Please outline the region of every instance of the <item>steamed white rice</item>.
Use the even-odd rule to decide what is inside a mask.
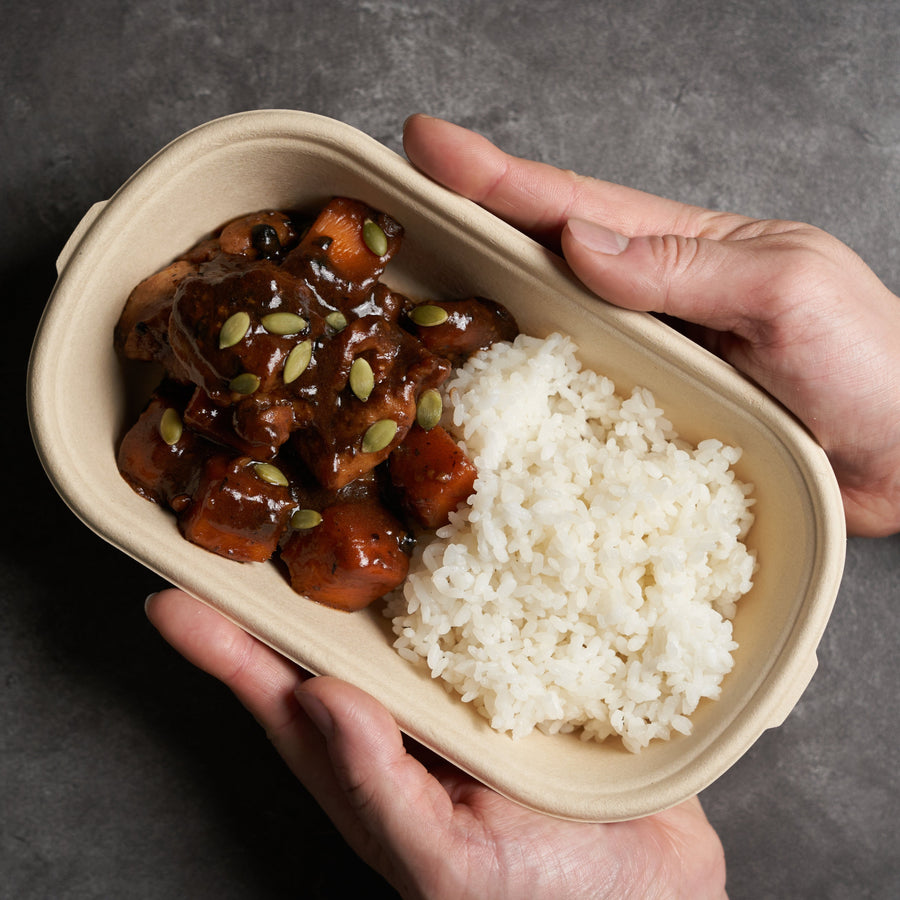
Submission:
[[[584,738],[602,740],[615,733],[632,752],[674,732],[691,733],[690,716],[702,698],[716,698],[733,662],[732,620],[738,599],[750,589],[756,561],[743,542],[752,523],[750,486],[737,481],[731,468],[741,451],[710,438],[693,447],[678,438],[649,391],[640,387],[622,399],[609,379],[581,367],[572,340],[557,333],[543,340],[521,335],[513,344],[499,344],[470,360],[446,385],[446,422],[479,470],[471,505],[452,515],[452,522],[417,550],[405,587],[389,598],[386,614],[392,618],[396,650],[412,663],[422,665],[486,717],[493,728],[519,738],[537,728],[547,733],[579,731]]]

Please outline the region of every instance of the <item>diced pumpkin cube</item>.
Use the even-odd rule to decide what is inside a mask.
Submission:
[[[117,456],[117,465],[122,476],[135,491],[145,498],[161,504],[178,506],[180,500],[190,493],[206,456],[212,447],[182,424],[182,404],[177,398],[156,394],[149,402],[135,423],[122,439]]]
[[[234,458],[218,453],[207,460],[191,502],[178,520],[185,539],[219,555],[241,561],[265,561],[272,556],[287,525],[294,503],[289,486],[272,477],[275,472],[284,475],[273,464],[259,463],[247,457]]]
[[[403,508],[422,526],[433,529],[448,523],[450,512],[456,509],[473,493],[477,470],[450,434],[439,425],[427,431],[416,425],[411,428],[403,442],[393,451],[388,462],[391,483],[399,494]]]
[[[298,245],[285,259],[284,270],[302,276],[313,288],[319,281],[328,285],[328,300],[333,301],[335,293],[346,301],[341,311],[346,312],[368,296],[381,276],[387,263],[400,247],[403,231],[402,226],[389,216],[357,200],[337,196],[324,207]]]
[[[401,584],[408,573],[409,557],[403,548],[409,536],[402,524],[377,501],[371,499],[334,504],[321,511],[321,522],[311,528],[294,532],[284,546],[280,555],[290,572],[291,586],[295,591],[323,604],[349,611],[363,608]]]

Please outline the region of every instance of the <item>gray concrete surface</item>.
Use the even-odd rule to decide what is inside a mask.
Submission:
[[[900,291],[900,6],[895,2],[620,2],[580,0],[319,2],[144,1],[7,4],[0,29],[3,336],[2,369],[6,411],[4,526],[0,561],[0,897],[18,900],[49,898],[243,898],[393,896],[388,887],[350,854],[326,818],[289,777],[257,728],[224,690],[174,655],[143,620],[142,601],[158,580],[89,533],[58,501],[32,452],[25,423],[23,379],[30,339],[54,280],[54,257],[89,204],[109,196],[148,156],[185,130],[214,117],[249,108],[292,107],[340,118],[398,150],[402,120],[413,111],[427,111],[478,129],[512,152],[707,206],[808,221],[832,231],[861,253],[892,290]],[[900,593],[900,538],[849,541],[846,573],[813,682],[784,727],[768,733],[703,796],[727,849],[731,898],[892,898],[900,896],[897,600]]]

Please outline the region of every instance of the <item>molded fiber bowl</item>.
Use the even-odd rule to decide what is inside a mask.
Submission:
[[[200,126],[169,144],[136,172],[108,202],[95,204],[71,237],[58,262],[59,277],[36,337],[29,370],[29,412],[35,444],[53,484],[72,510],[96,533],[314,673],[328,673],[358,684],[383,702],[407,733],[508,797],[549,814],[578,820],[613,821],[643,816],[672,806],[708,786],[746,752],[765,729],[779,725],[798,700],[816,668],[816,650],[836,596],[844,560],[845,534],[840,495],[825,455],[800,424],[734,370],[654,318],[613,308],[582,289],[557,257],[480,208],[432,183],[396,154],[355,129],[327,118],[295,111],[265,110],[232,115]],[[392,633],[379,605],[354,615],[323,607],[296,595],[273,564],[240,564],[215,556],[182,540],[172,514],[136,496],[116,472],[116,446],[143,403],[152,384],[113,353],[112,330],[131,287],[230,217],[266,207],[314,209],[333,195],[355,196],[393,215],[407,230],[403,247],[386,272],[384,281],[416,298],[483,295],[508,305],[525,331],[539,336],[558,330],[577,337],[583,362],[612,377],[621,393],[637,383],[648,387],[682,436],[694,442],[713,436],[744,448],[737,476],[754,484],[756,521],[748,542],[757,552],[759,567],[753,590],[740,602],[733,632],[740,646],[718,701],[703,701],[693,717],[693,734],[653,744],[635,756],[615,740],[599,743],[537,733],[517,741],[491,730],[485,719],[391,649]]]

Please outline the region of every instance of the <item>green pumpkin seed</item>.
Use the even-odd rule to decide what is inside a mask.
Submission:
[[[247,395],[254,393],[260,386],[260,377],[252,373],[246,372],[233,378],[229,383],[229,389],[233,392],[238,394]]]
[[[438,390],[434,389],[428,389],[420,397],[417,404],[416,420],[420,427],[427,431],[432,429],[439,423],[442,413],[442,399]]]
[[[364,223],[363,228],[363,239],[369,250],[379,257],[385,256],[388,248],[388,241],[384,232],[378,224],[371,220],[367,219]]]
[[[315,527],[321,523],[322,517],[320,513],[312,509],[298,509],[293,514],[291,518],[291,526],[296,530],[307,530]]]
[[[374,387],[374,375],[371,367],[367,360],[362,357],[357,357],[352,363],[349,374],[349,383],[352,391],[357,398],[364,402],[368,399]]]
[[[342,331],[347,325],[347,320],[344,314],[336,311],[329,314],[325,317],[325,321],[330,327],[336,331]]]
[[[159,425],[159,433],[163,441],[170,446],[175,445],[181,438],[183,431],[183,424],[180,415],[176,409],[170,407],[165,409],[161,417]]]
[[[248,313],[244,311],[239,311],[230,316],[222,325],[219,336],[219,349],[225,349],[234,346],[242,340],[248,331],[250,324],[250,317]]]
[[[312,351],[312,344],[310,340],[305,340],[293,348],[287,356],[283,369],[283,379],[286,385],[293,382],[305,371],[311,359]]]
[[[411,320],[417,325],[424,327],[431,327],[439,325],[445,322],[448,318],[448,314],[446,310],[441,307],[431,304],[421,304],[413,308],[410,314]]]
[[[287,336],[297,334],[307,327],[307,323],[305,319],[300,316],[290,312],[281,311],[268,314],[261,319],[263,327],[270,333],[278,335]]]
[[[394,438],[398,427],[396,421],[389,419],[382,419],[374,423],[368,428],[363,437],[362,444],[362,450],[366,453],[376,453],[386,448]]]
[[[272,463],[255,463],[253,467],[256,474],[261,480],[272,485],[286,487],[288,486],[288,480],[281,470]]]

